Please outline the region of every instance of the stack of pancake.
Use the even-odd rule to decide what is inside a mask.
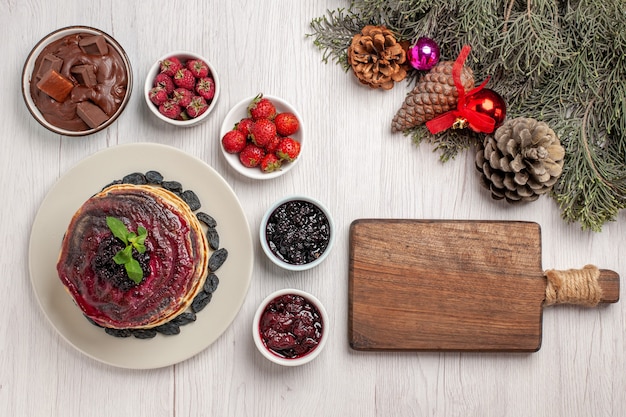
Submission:
[[[207,277],[209,248],[206,237],[196,216],[185,202],[176,194],[158,186],[146,185],[116,184],[106,188],[86,201],[73,216],[64,237],[57,267],[59,277],[74,301],[87,317],[100,326],[115,329],[149,329],[169,322],[186,310],[201,290]],[[112,232],[105,221],[109,215],[122,221],[129,231],[136,232],[141,225],[148,231],[144,244],[146,249],[147,271],[140,282],[127,286],[116,285],[114,281],[106,279],[106,271],[98,271],[96,265],[102,265],[103,241],[112,239]]]

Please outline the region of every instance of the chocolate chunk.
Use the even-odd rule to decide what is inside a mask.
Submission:
[[[105,39],[102,35],[93,36],[84,38],[79,41],[79,46],[84,53],[92,55],[104,55],[108,53],[108,46]]]
[[[68,97],[74,86],[72,82],[61,74],[54,70],[48,70],[43,76],[36,86],[40,90],[58,102],[64,102]]]
[[[78,83],[88,87],[92,87],[97,85],[97,81],[95,72],[92,65],[78,65],[71,68],[70,72],[75,78]]]
[[[109,119],[109,118],[99,107],[92,103],[87,101],[83,101],[85,102],[80,102],[77,106],[77,114],[88,126],[92,128],[96,128]]]
[[[46,54],[42,59],[39,69],[36,75],[36,78],[41,79],[49,70],[53,70],[60,73],[63,63],[63,59],[60,58],[52,54]]]

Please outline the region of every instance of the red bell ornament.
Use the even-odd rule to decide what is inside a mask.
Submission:
[[[465,108],[471,111],[483,114],[492,118],[495,122],[494,130],[501,126],[505,119],[506,115],[506,104],[503,98],[496,92],[490,89],[483,88],[472,94],[465,97]],[[492,132],[484,132],[488,134]]]

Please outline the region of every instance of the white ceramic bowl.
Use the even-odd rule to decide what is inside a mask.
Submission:
[[[29,54],[24,65],[22,75],[22,93],[27,107],[31,114],[42,126],[55,133],[66,136],[86,136],[102,130],[111,125],[121,114],[124,110],[130,98],[133,86],[133,75],[130,62],[124,50],[116,40],[106,33],[98,29],[85,26],[71,26],[56,30],[47,35],[36,44]],[[85,33],[91,35],[102,35],[105,39],[109,47],[114,48],[121,58],[126,71],[127,84],[125,94],[118,109],[108,120],[96,127],[85,130],[77,131],[56,126],[44,118],[43,114],[37,107],[31,93],[31,81],[35,76],[34,72],[37,59],[45,48],[51,43],[69,35],[77,34],[78,33]]]
[[[205,121],[215,107],[219,97],[221,88],[221,83],[217,71],[213,64],[204,57],[196,53],[180,50],[168,53],[162,56],[156,61],[152,65],[147,73],[144,85],[144,89],[143,93],[145,102],[153,115],[164,122],[179,127],[193,127]],[[183,62],[190,59],[201,59],[208,65],[211,75],[215,83],[215,93],[209,104],[208,109],[198,117],[187,120],[175,120],[167,117],[160,113],[156,105],[150,101],[149,93],[153,86],[155,77],[159,74],[161,61],[173,56],[178,58]]]
[[[260,243],[263,250],[267,257],[275,264],[287,270],[294,271],[304,271],[316,267],[328,257],[334,243],[336,233],[332,216],[327,208],[320,202],[315,199],[306,196],[294,195],[276,201],[265,213],[260,224],[259,235]],[[283,205],[295,201],[303,201],[311,204],[319,208],[326,218],[330,232],[328,243],[325,249],[320,256],[313,261],[308,263],[302,264],[289,263],[278,257],[271,249],[266,236],[267,226],[271,216],[277,208]]]
[[[249,116],[247,109],[250,103],[254,100],[256,96],[249,97],[242,100],[232,107],[226,116],[222,124],[220,135],[220,148],[226,160],[232,168],[242,175],[252,179],[265,180],[272,179],[282,175],[293,169],[302,156],[305,144],[304,145],[305,130],[303,120],[298,111],[290,104],[286,101],[278,97],[266,94],[262,96],[269,99],[275,104],[277,112],[291,112],[298,118],[299,124],[299,129],[295,134],[290,136],[301,144],[300,155],[294,161],[282,164],[281,168],[275,171],[266,173],[262,171],[259,167],[251,168],[244,166],[241,162],[238,154],[231,154],[225,151],[221,143],[221,138],[229,131],[233,129],[240,120]]]
[[[324,347],[329,336],[329,320],[327,312],[321,302],[314,296],[306,292],[295,289],[282,289],[267,296],[260,304],[253,319],[252,330],[253,339],[257,348],[262,355],[269,360],[277,364],[284,366],[297,366],[305,364],[313,360],[320,354]],[[304,298],[317,309],[320,315],[322,324],[322,330],[321,337],[316,347],[303,356],[292,358],[281,357],[268,348],[264,342],[261,333],[261,319],[265,310],[272,301],[279,297],[290,294],[297,295]]]

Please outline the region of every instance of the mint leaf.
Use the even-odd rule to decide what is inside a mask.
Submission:
[[[115,256],[113,258],[114,262],[119,265],[123,265],[126,264],[132,260],[132,246],[128,245],[130,246],[127,246],[123,249],[117,252]]]
[[[129,278],[136,283],[140,283],[143,278],[143,272],[139,263],[132,255],[134,249],[141,253],[145,253],[146,249],[144,243],[147,236],[147,231],[143,226],[138,226],[137,233],[130,232],[122,221],[114,217],[107,216],[106,221],[107,225],[115,237],[121,240],[126,246],[115,254],[113,260],[116,264],[124,266]]]
[[[130,279],[136,283],[140,283],[143,278],[143,272],[140,265],[138,261],[131,257],[131,259],[125,264],[125,268],[128,275]]]

